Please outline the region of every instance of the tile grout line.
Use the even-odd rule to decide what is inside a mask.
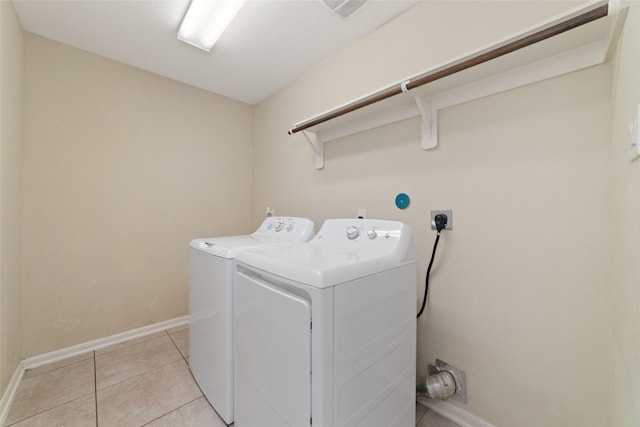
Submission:
[[[188,371],[196,386],[200,392],[201,396],[200,397],[204,398],[204,399],[207,404],[215,413],[221,420],[222,418],[210,402],[202,390],[202,389],[196,380],[189,366],[189,362],[185,356],[182,353],[179,348],[178,349],[178,350],[186,364],[187,364],[188,370]],[[169,330],[166,331],[172,341],[173,341],[175,346],[178,347],[176,343],[175,342],[171,336],[171,335],[168,331]],[[175,331],[178,332],[182,332],[180,331]]]
[[[112,350],[104,351],[104,350],[109,348],[107,347],[102,349],[98,349],[94,351],[94,353],[96,358],[106,356],[113,353],[125,351],[131,347],[140,345],[147,344],[152,341],[161,339],[166,336],[158,336],[152,337],[149,335],[142,340],[118,347]],[[114,345],[120,345],[124,343],[119,343]],[[157,331],[160,332],[167,332],[165,331]],[[171,339],[170,335],[168,339]],[[96,354],[99,352],[101,354]]]
[[[10,424],[7,424],[6,427],[9,427],[19,423],[21,423],[36,416],[38,416],[65,405],[87,396],[91,394],[89,393],[84,395],[78,396],[68,401],[60,402],[56,405],[52,407],[43,409],[39,412],[31,414],[26,417],[21,419],[15,420]],[[26,380],[30,380],[33,378],[37,378],[38,376],[48,374],[56,370],[67,368],[80,363],[86,362],[91,358],[89,357],[59,366],[53,369],[38,373],[26,379]],[[12,406],[16,403],[14,399]],[[11,412],[11,408],[9,408],[9,413]],[[25,380],[23,379],[21,382]]]
[[[61,364],[52,368],[43,370],[35,374],[30,374],[30,376],[21,378],[24,380],[37,377],[41,375],[46,374],[58,369],[71,366],[72,365],[83,362],[91,358],[91,356],[87,356],[86,358],[80,359],[73,361],[71,361],[64,363],[64,359],[60,360],[56,362],[52,362],[52,364],[60,363]],[[44,365],[33,368],[29,368],[25,369],[25,375],[28,371],[35,370],[39,370],[48,365]],[[75,359],[74,355],[68,359]],[[85,353],[88,354],[89,352]]]
[[[179,357],[164,364],[153,368],[147,371],[141,372],[133,376],[121,379],[115,383],[102,387],[98,389],[97,378],[97,373],[96,376],[96,385],[95,383],[96,390],[96,394],[98,390],[99,391],[104,390],[115,385],[133,378],[135,378],[145,374],[167,366],[178,361],[184,360],[188,367],[188,362],[185,361],[184,357],[171,337],[170,337],[168,333],[166,334],[170,340],[179,356]],[[95,354],[96,352],[94,351],[96,362],[98,357],[102,358],[108,354],[124,350],[135,345],[141,345],[153,340],[160,339],[164,338],[164,336],[159,336],[150,340],[146,340],[142,342],[138,342],[112,351],[107,353]],[[97,363],[94,363],[94,368],[97,372]],[[167,332],[166,330],[157,332]]]
[[[139,373],[135,375],[121,380],[115,383],[109,385],[98,390],[97,387],[97,383],[96,386],[96,393],[97,395],[97,391],[102,391],[121,383],[144,375],[149,373],[166,367],[170,365],[180,361],[184,361],[184,358],[180,355],[181,357],[165,364],[154,368],[144,372]]]
[[[217,417],[221,419],[222,421],[222,418],[218,412],[215,408],[211,403],[196,380],[189,366],[189,361],[183,356],[187,365],[188,369],[188,371],[196,386],[200,392],[202,397],[210,408],[213,410]]]
[[[90,395],[90,393],[80,396],[66,402],[61,403],[55,406],[34,414],[28,416],[28,417],[13,421],[12,423],[2,427],[11,427],[18,424],[18,423],[22,423],[32,418],[39,416],[56,409],[60,407],[76,401],[80,399],[84,398]]]
[[[25,369],[33,369],[75,356],[93,351],[100,351],[117,344],[141,338],[161,332],[167,329],[188,329],[188,316],[181,316],[183,317],[168,320],[122,332],[117,334],[101,338],[42,354],[26,358],[22,362]]]
[[[201,396],[198,397],[177,407],[166,413],[161,415],[154,419],[146,423],[141,426],[142,427],[146,426],[180,409],[192,403],[201,398],[203,397]]]
[[[208,399],[207,397],[202,390],[200,386],[193,375],[190,368],[189,369],[189,373],[199,391],[200,391],[201,395],[200,397],[202,397],[210,408],[211,408],[220,419],[223,419],[220,415]],[[188,367],[188,362],[187,365]]]
[[[41,372],[34,375],[33,378],[46,374],[54,370],[61,369],[93,359],[94,369],[94,391],[66,402],[61,403],[52,408],[47,409],[43,411],[20,420],[15,420],[11,425],[22,422],[28,419],[38,416],[74,401],[89,396],[93,394],[94,398],[95,418],[95,425],[98,427],[99,423],[99,411],[97,397],[98,388],[97,379],[97,359],[99,356],[96,350],[93,350],[87,355],[88,357],[68,363],[64,363],[54,369]],[[187,358],[180,349],[168,329],[163,331],[168,335],[180,357],[163,365],[110,385],[100,390],[106,389],[120,383],[166,367],[179,361],[183,360],[188,369],[188,362]],[[204,396],[204,395],[200,389],[200,396],[162,415],[165,416],[191,403]],[[141,344],[154,338],[148,337],[150,338],[135,344]],[[131,345],[127,345],[113,351],[122,350]],[[193,376],[189,368],[188,371],[193,380]],[[176,333],[182,332],[184,330],[173,331]],[[103,354],[111,353],[111,350]],[[197,384],[194,379],[195,384]]]
[[[165,331],[174,345],[174,346],[178,351],[182,358],[187,364],[187,366],[189,366],[189,362],[184,355],[171,335],[168,331],[169,330],[165,330]],[[180,332],[182,331],[178,331],[175,333]]]
[[[209,401],[202,390],[200,386],[196,380],[189,366],[189,362],[185,356],[182,353],[178,347],[178,351],[187,365],[189,374],[193,380],[201,395],[200,397],[204,399],[207,404],[215,413],[220,419],[222,419],[213,406]],[[169,337],[177,348],[177,345],[171,336],[167,329],[167,332]],[[180,332],[179,330],[175,332]],[[196,400],[198,399],[194,399],[194,401]],[[184,406],[187,404],[183,405]]]
[[[96,356],[101,356],[112,353],[116,351],[122,350],[131,346],[141,344],[150,341],[154,339],[160,338],[160,336],[152,337],[155,333],[152,333],[139,337],[140,341],[124,345],[129,341],[133,341],[137,339],[132,337],[132,339],[119,342],[106,347],[100,348],[93,350],[94,354],[99,351],[101,354]],[[114,349],[110,350],[109,348],[115,346],[121,346]]]
[[[11,425],[22,422],[28,419],[38,416],[82,398],[87,398],[93,394],[94,399],[95,417],[95,423],[96,427],[99,425],[99,403],[97,399],[98,386],[97,381],[97,358],[119,350],[124,350],[132,345],[141,344],[153,340],[153,334],[149,334],[146,338],[138,342],[125,345],[120,348],[105,352],[98,355],[99,350],[92,350],[85,352],[84,357],[71,361],[65,361],[61,359],[51,363],[56,368],[49,368],[41,371],[29,378],[35,380],[37,377],[49,374],[54,371],[71,367],[71,366],[92,361],[94,365],[94,391],[75,398],[69,401],[61,402],[57,405],[53,407],[44,409],[40,412],[32,414],[26,418],[14,420]],[[179,357],[162,365],[150,370],[120,381],[103,388],[105,389],[120,383],[166,367],[183,360],[188,369],[188,360],[181,350],[171,333],[177,334],[189,328],[183,328],[175,331],[171,331],[167,329],[162,330],[169,338],[174,346],[173,348],[178,352]],[[31,369],[39,369],[49,364],[30,368]],[[77,358],[77,356],[70,356],[70,358]],[[155,338],[160,338],[161,334]]]

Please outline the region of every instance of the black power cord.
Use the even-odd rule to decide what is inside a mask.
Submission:
[[[441,231],[446,227],[448,220],[447,216],[444,214],[439,214],[434,217],[434,222],[436,227],[437,233],[436,239],[433,246],[432,255],[428,267],[426,274],[425,281],[425,288],[422,305],[417,315],[417,319],[421,316],[426,306],[427,297],[429,282],[429,278],[431,270],[434,260],[438,243],[439,241]]]

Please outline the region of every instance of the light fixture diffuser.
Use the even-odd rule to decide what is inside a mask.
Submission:
[[[177,34],[178,39],[199,48],[209,52],[219,38],[244,4],[245,0],[191,0],[190,4],[183,19]]]

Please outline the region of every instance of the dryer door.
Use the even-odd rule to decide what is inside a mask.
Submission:
[[[296,427],[311,425],[311,307],[310,302],[262,280],[237,272],[235,286],[235,347],[236,351],[235,376],[236,380],[235,399],[235,426],[240,427],[265,426],[287,426]]]

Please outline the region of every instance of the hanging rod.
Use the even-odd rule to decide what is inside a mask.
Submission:
[[[365,107],[391,97],[462,71],[505,55],[596,20],[608,16],[609,3],[605,1],[605,4],[550,26],[534,33],[526,35],[489,50],[480,52],[470,57],[462,59],[452,64],[439,69],[429,71],[383,89],[330,111],[294,125],[287,133],[291,135]]]

